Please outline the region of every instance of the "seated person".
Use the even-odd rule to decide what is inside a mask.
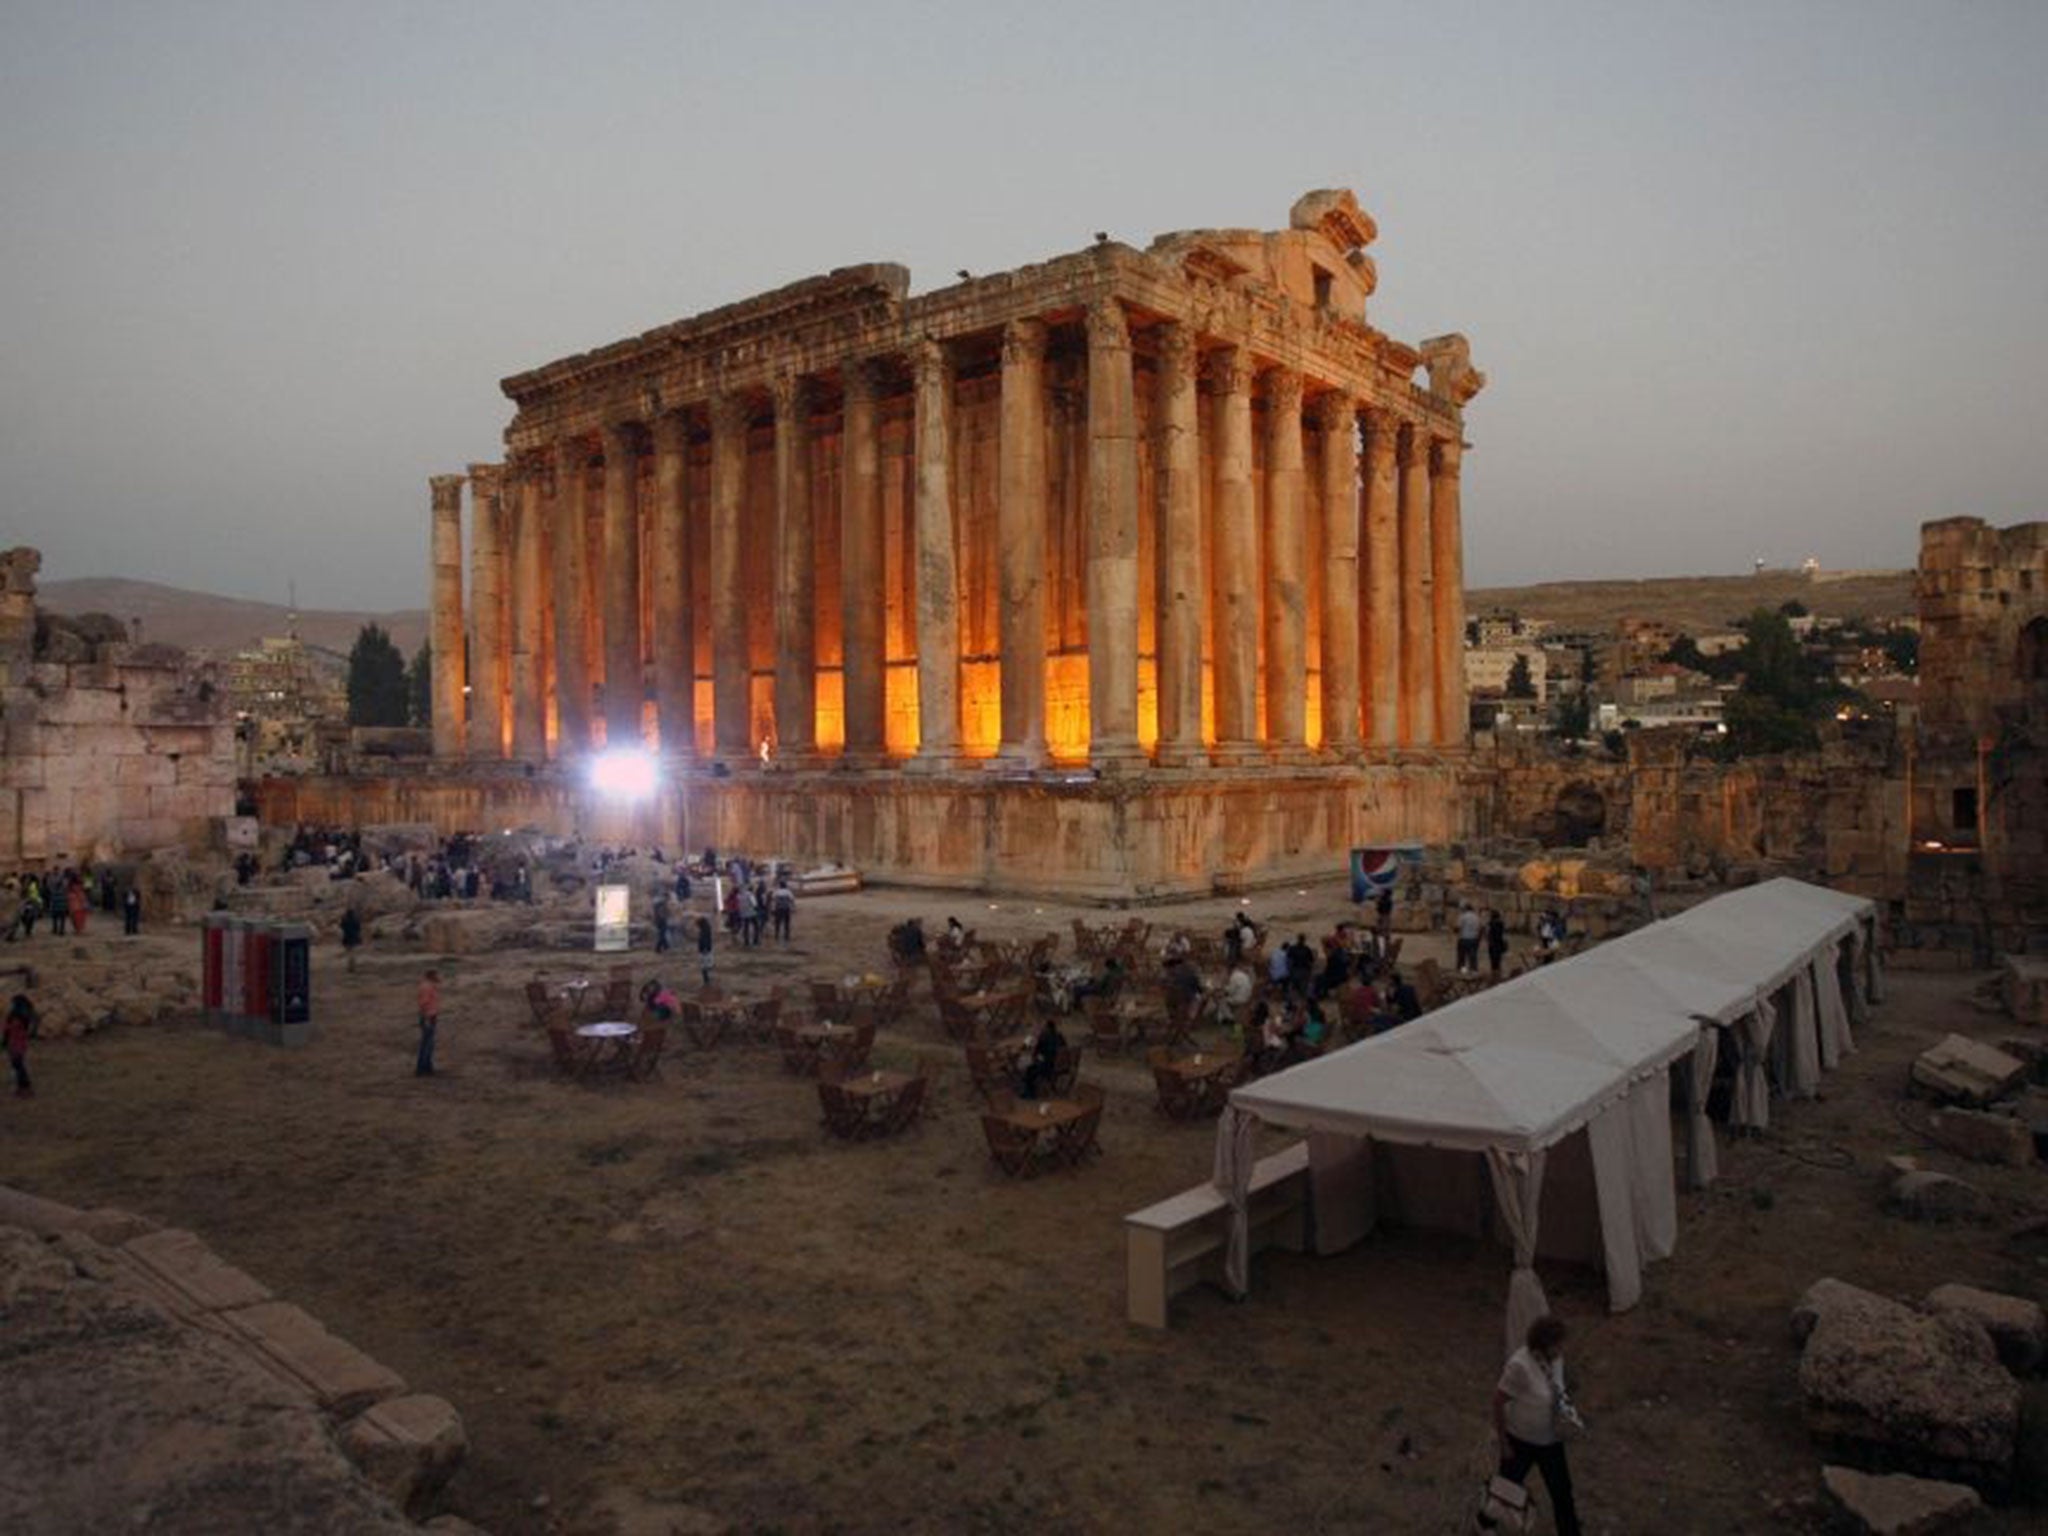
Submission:
[[[1061,1057],[1068,1044],[1060,1032],[1055,1015],[1047,1014],[1032,1050],[1031,1059],[1023,1075],[1022,1096],[1028,1100],[1040,1097],[1041,1091],[1052,1088]]]
[[[1422,1009],[1418,994],[1410,982],[1396,970],[1390,975],[1389,994],[1393,1010],[1400,1023],[1410,1022],[1421,1016]]]
[[[1376,1032],[1375,1020],[1380,1011],[1380,999],[1372,984],[1360,980],[1346,987],[1338,995],[1342,1018],[1348,1035],[1353,1039],[1362,1039]]]
[[[644,1007],[655,1020],[664,1024],[673,1022],[679,1009],[679,1001],[675,993],[666,984],[651,978],[640,990],[640,997]]]
[[[1108,956],[1102,973],[1076,984],[1072,993],[1073,1002],[1078,1005],[1088,997],[1099,997],[1113,1003],[1121,992],[1126,973],[1120,957]]]
[[[1323,968],[1316,978],[1312,990],[1313,996],[1319,999],[1327,997],[1341,989],[1352,974],[1352,961],[1348,950],[1342,947],[1328,949]]]
[[[1192,942],[1186,932],[1178,930],[1167,940],[1163,950],[1163,958],[1169,963],[1187,958],[1192,953]]]
[[[1182,1005],[1192,1008],[1199,1000],[1203,991],[1202,981],[1194,966],[1182,956],[1169,956],[1165,967],[1164,988],[1169,997]]]

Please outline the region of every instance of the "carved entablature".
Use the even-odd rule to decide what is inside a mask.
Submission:
[[[1429,392],[1462,407],[1477,395],[1486,383],[1486,375],[1471,366],[1469,344],[1463,335],[1453,333],[1423,341],[1418,350],[1421,363],[1429,371]]]
[[[1341,251],[1348,254],[1360,251],[1377,238],[1377,225],[1358,203],[1355,195],[1350,189],[1323,189],[1304,194],[1290,209],[1290,227],[1297,230],[1315,230],[1326,236]]]

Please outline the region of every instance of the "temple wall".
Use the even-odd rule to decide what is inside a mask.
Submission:
[[[602,842],[658,844],[671,849],[714,847],[808,862],[838,861],[886,883],[1105,900],[1162,898],[1342,874],[1351,847],[1407,839],[1442,845],[1474,836],[1473,798],[1458,766],[1424,761],[1393,766],[1146,781],[1142,787],[1104,782],[1076,784],[778,773],[741,778],[690,777],[638,810],[620,810],[554,774],[433,773],[265,779],[258,786],[260,816],[268,825],[426,823],[447,833],[528,826]]]

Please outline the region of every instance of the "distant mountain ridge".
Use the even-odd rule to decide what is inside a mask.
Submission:
[[[1514,611],[1525,618],[1545,619],[1564,630],[1610,631],[1617,619],[1630,616],[1661,619],[1692,635],[1729,630],[1759,606],[1774,609],[1795,600],[1820,617],[1883,620],[1909,616],[1917,610],[1913,570],[1804,573],[1790,570],[1767,570],[1749,576],[1705,576],[1553,582],[1527,586],[1469,589],[1467,595],[1468,615],[1477,616],[1497,609]]]
[[[293,628],[292,612],[284,606],[219,596],[155,583],[119,578],[82,578],[38,583],[37,600],[40,606],[63,615],[102,611],[126,623],[141,619],[142,639],[225,655],[254,646],[265,637],[285,636]],[[421,609],[379,613],[310,609],[297,612],[296,631],[307,644],[347,654],[365,623],[383,625],[403,652],[410,656],[426,636],[427,616]]]

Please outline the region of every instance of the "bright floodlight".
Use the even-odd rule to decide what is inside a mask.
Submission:
[[[653,758],[647,751],[631,748],[605,750],[594,758],[590,770],[592,786],[600,793],[621,799],[638,800],[652,797],[656,786],[656,766]]]

